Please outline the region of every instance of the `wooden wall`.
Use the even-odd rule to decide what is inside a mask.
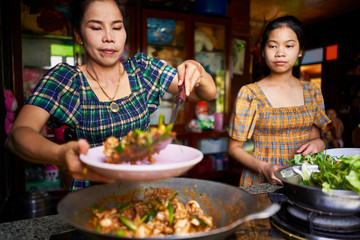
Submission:
[[[235,75],[231,76],[231,83],[230,90],[231,96],[229,97],[230,103],[230,107],[231,111],[235,100],[238,92],[241,87],[246,84],[251,82],[251,78],[249,73],[250,63],[249,45],[250,43],[249,38],[250,40],[250,0],[232,0],[228,6],[227,12],[227,16],[231,18],[232,20],[231,32],[232,38],[243,39],[241,40],[246,40],[247,44],[246,49],[245,58],[244,75]],[[229,116],[227,116],[226,120],[229,120]],[[225,122],[226,126],[228,122]]]

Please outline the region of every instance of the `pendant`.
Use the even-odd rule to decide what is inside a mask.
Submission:
[[[110,106],[110,110],[115,113],[119,111],[119,107],[117,103],[113,102],[111,102]]]

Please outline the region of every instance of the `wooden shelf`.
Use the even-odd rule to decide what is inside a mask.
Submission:
[[[224,130],[222,131],[209,130],[205,130],[199,133],[197,132],[180,131],[175,129],[176,134],[177,132],[176,139],[179,140],[186,140],[189,147],[190,146],[196,148],[198,148],[197,143],[199,139],[214,138],[219,138],[226,137],[228,136],[228,132]]]

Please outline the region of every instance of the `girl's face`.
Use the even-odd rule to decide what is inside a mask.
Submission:
[[[296,61],[297,57],[301,57],[302,53],[300,50],[299,42],[296,33],[291,29],[285,26],[280,28],[275,29],[270,32],[267,42],[263,51],[263,56],[268,67],[270,68],[271,72],[278,73],[282,73],[286,72],[291,71]]]
[[[80,30],[80,34],[75,32],[78,43],[82,43],[88,55],[89,61],[93,61],[103,66],[110,66],[118,62],[123,52],[127,35],[125,29],[123,16],[116,4],[113,0],[109,0],[99,1],[95,0],[89,4],[88,8],[81,23]]]

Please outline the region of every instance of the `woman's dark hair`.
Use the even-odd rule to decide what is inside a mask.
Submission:
[[[80,32],[80,25],[89,4],[96,0],[72,0],[71,4],[70,5],[70,16],[73,29],[79,32]],[[115,2],[119,9],[124,19],[124,25],[126,17],[125,14],[124,6],[121,0],[112,0]]]
[[[300,20],[293,16],[288,15],[286,16],[280,17],[270,22],[265,28],[262,36],[261,47],[261,53],[264,49],[270,33],[272,30],[284,27],[284,26],[289,28],[293,30],[296,34],[299,42],[300,50],[303,50],[305,41],[304,34],[303,26]]]

